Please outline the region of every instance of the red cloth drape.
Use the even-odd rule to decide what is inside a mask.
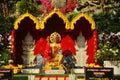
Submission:
[[[35,55],[40,54],[47,60],[50,60],[52,55],[51,50],[50,44],[45,40],[47,39],[41,38],[36,42],[34,51]]]
[[[65,36],[67,37],[62,38],[61,45],[63,51],[68,50],[72,52],[72,54],[76,55],[75,43],[69,35]]]
[[[14,44],[15,40],[14,42],[15,34],[15,30],[12,30],[11,35],[11,51],[13,54],[14,50]]]
[[[97,37],[98,39],[97,35],[97,31],[95,29],[93,32],[93,36],[89,39],[87,43],[88,47],[87,50],[88,58],[87,62],[88,64],[96,62],[95,61],[95,54],[97,50],[97,44],[98,42]]]
[[[46,44],[46,40],[44,38],[40,38],[35,44],[34,54],[36,55],[39,54],[43,55],[45,48]]]

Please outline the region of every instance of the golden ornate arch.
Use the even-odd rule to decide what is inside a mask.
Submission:
[[[42,20],[40,20],[40,29],[44,29],[45,27],[44,23],[47,23],[47,20],[52,17],[52,15],[56,14],[63,20],[65,24],[65,28],[68,29],[70,29],[70,23],[67,18],[60,10],[55,8],[56,9],[53,9],[50,13],[46,14]]]
[[[17,25],[21,23],[20,22],[26,17],[28,17],[36,24],[36,28],[38,31],[39,27],[39,21],[36,19],[38,18],[36,18],[32,15],[30,13],[26,12],[27,13],[23,14],[18,18],[17,19],[14,24],[14,29],[17,30],[19,26]]]
[[[83,17],[87,20],[88,20],[91,25],[91,30],[94,30],[95,28],[95,23],[93,19],[89,16],[83,13],[79,15],[74,18],[71,22],[71,28],[73,31],[74,27],[74,23],[75,25],[78,19],[79,21],[81,17]]]

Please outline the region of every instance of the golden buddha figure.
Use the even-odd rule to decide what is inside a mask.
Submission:
[[[61,43],[60,45],[61,38],[60,34],[56,32],[55,32],[51,34],[50,37],[50,45],[52,54],[51,57],[52,59],[48,62],[47,62],[43,68],[45,70],[50,70],[56,68],[60,70],[63,70],[63,66],[61,62],[62,62],[63,55],[61,53]]]
[[[61,48],[61,43],[60,45],[61,37],[57,32],[55,32],[51,34],[50,37],[50,43],[51,41],[50,46],[52,50],[52,54],[53,58],[57,55]]]

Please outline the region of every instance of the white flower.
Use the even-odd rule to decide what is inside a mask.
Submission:
[[[7,61],[10,63],[13,63],[13,60],[11,59]]]
[[[100,52],[100,50],[97,50],[97,52]]]
[[[0,61],[1,63],[5,63],[5,61]]]
[[[112,51],[115,55],[116,51],[115,50]]]
[[[107,51],[109,50],[107,49],[106,49]]]
[[[118,52],[118,50],[117,48],[115,52]]]
[[[112,49],[108,49],[111,51],[112,51]]]

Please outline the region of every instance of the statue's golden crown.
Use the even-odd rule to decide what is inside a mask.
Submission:
[[[61,37],[59,33],[55,32],[53,32],[50,36],[50,41],[53,42],[55,41],[53,40],[57,37],[60,43],[61,39]]]

